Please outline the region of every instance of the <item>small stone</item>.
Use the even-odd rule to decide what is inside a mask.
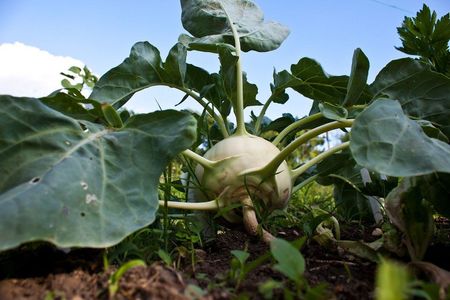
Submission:
[[[383,231],[379,228],[375,228],[372,232],[372,236],[377,237],[381,236],[383,235]]]

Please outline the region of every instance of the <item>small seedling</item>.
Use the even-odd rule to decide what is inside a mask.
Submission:
[[[231,267],[228,276],[231,281],[235,283],[235,288],[237,289],[245,278],[247,274],[245,267],[246,262],[250,255],[248,252],[240,250],[232,250],[231,253],[234,257],[231,260]]]
[[[146,266],[145,262],[141,260],[132,260],[124,264],[116,271],[112,274],[110,276],[108,282],[108,286],[109,298],[113,298],[119,289],[120,280],[126,272],[133,268],[140,266]]]

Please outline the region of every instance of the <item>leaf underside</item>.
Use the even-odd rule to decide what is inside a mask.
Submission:
[[[157,189],[160,175],[168,162],[177,154],[190,146],[195,139],[196,122],[191,115],[174,111],[165,111],[131,117],[122,129],[114,130],[86,121],[78,121],[51,109],[37,99],[0,96],[0,127],[9,129],[0,131],[0,232],[0,250],[12,248],[29,241],[42,240],[64,247],[105,247],[115,244],[134,231],[153,222],[158,204]]]
[[[386,175],[398,177],[423,175],[435,172],[441,172],[450,173],[450,146],[442,141],[428,137],[417,122],[411,120],[404,114],[399,102],[393,100],[381,99],[376,101],[357,117],[352,127],[350,148],[354,157],[358,164],[367,168]]]

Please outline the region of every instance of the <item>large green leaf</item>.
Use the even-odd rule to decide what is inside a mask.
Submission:
[[[195,141],[196,123],[190,114],[173,111],[165,111],[130,117],[122,129],[115,130],[86,121],[79,122],[48,107],[37,99],[0,96],[0,103],[0,204],[0,250],[9,249],[27,241],[44,240],[62,246],[103,247],[113,245],[134,231],[153,222],[158,204],[157,189],[160,175],[166,165],[176,154],[190,146]]]
[[[138,42],[132,47],[129,57],[124,60],[121,64],[105,73],[96,84],[89,98],[101,102],[109,103],[118,108],[124,104],[137,92],[146,88],[157,85],[165,85],[180,88],[184,88],[187,78],[187,66],[186,62],[187,50],[185,46],[180,43],[175,44],[169,52],[165,62],[162,61],[159,50],[148,42]]]
[[[342,106],[349,107],[355,105],[368,103],[373,98],[366,83],[368,73],[369,65],[368,59],[360,49],[356,49],[354,53],[351,73],[350,77],[345,75],[339,76],[335,76],[327,74],[318,62],[310,58],[301,58],[296,64],[292,64],[289,72],[285,70],[273,74],[274,81],[271,85],[272,95],[272,101],[279,103],[284,103],[290,98],[285,92],[286,88],[291,88],[308,98],[321,103],[326,102],[338,106]]]
[[[265,22],[262,11],[251,1],[247,0],[181,0],[182,12],[182,23],[184,28],[196,38],[192,40],[192,43],[199,44],[211,45],[223,43],[234,45],[234,39],[229,20],[230,19],[236,28],[239,36],[242,50],[247,51],[253,50],[262,52],[266,51],[270,51],[278,48],[288,35],[290,31],[281,24],[273,22]]]
[[[224,117],[230,114],[231,102],[235,98],[235,88],[233,89],[235,70],[231,52],[225,47],[221,47],[222,51],[221,57],[222,67],[220,74],[215,73],[211,74],[200,68],[186,63],[186,48],[181,43],[177,43],[170,51],[165,62],[162,62],[158,49],[147,42],[138,42],[133,46],[129,57],[116,67],[110,70],[99,79],[89,98],[97,101],[111,104],[116,108],[122,106],[137,92],[150,87],[159,85],[172,87],[183,91],[192,90],[196,92],[207,102],[211,102]],[[244,75],[244,106],[257,105],[261,104],[256,100],[257,89],[255,85],[248,82]]]
[[[339,105],[343,103],[346,95],[349,78],[348,76],[331,76],[325,73],[325,72],[320,64],[314,60],[309,58],[301,58],[298,63],[291,66],[291,72],[294,77],[298,79],[298,81],[290,80],[291,86],[292,88],[306,97],[315,100],[322,102],[327,102]]]
[[[401,104],[404,111],[407,115],[417,118],[428,120],[439,126],[446,135],[450,138],[450,78],[431,70],[429,66],[417,60],[406,58],[392,61],[379,73],[371,87],[376,97],[384,96],[389,98],[398,100]]]
[[[450,145],[439,140],[428,137],[423,131],[419,124],[409,119],[403,112],[399,102],[381,98],[373,103],[357,117],[352,127],[350,148],[353,156],[358,164],[379,173],[397,177],[414,176],[438,172],[450,173]]]

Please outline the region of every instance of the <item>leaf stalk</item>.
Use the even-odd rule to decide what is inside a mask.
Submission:
[[[307,162],[301,166],[291,171],[291,176],[294,181],[298,176],[299,176],[303,174],[306,171],[312,166],[318,163],[337,152],[338,152],[349,147],[350,143],[351,142],[345,142],[328,150],[318,155]]]
[[[283,139],[291,132],[296,129],[300,127],[316,120],[322,117],[324,115],[321,113],[317,113],[303,118],[291,124],[281,131],[277,136],[272,142],[275,146],[279,144],[281,141]]]
[[[162,206],[167,205],[168,208],[187,210],[208,211],[214,211],[218,210],[223,206],[220,201],[216,200],[214,200],[203,202],[185,202],[171,201],[159,200],[159,205]]]
[[[251,170],[245,174],[248,175],[253,174],[257,174],[265,178],[269,178],[274,174],[275,174],[278,168],[288,157],[288,156],[300,146],[309,140],[321,134],[335,129],[349,127],[353,124],[354,119],[344,120],[331,122],[310,130],[297,138],[287,146],[274,158],[264,167],[259,169]]]
[[[234,41],[237,60],[236,63],[236,107],[233,106],[234,111],[237,125],[235,135],[244,135],[248,134],[245,128],[244,111],[243,81],[242,65],[241,58],[241,47],[240,42],[239,35],[233,21],[224,7],[220,4],[226,16],[233,34]]]

